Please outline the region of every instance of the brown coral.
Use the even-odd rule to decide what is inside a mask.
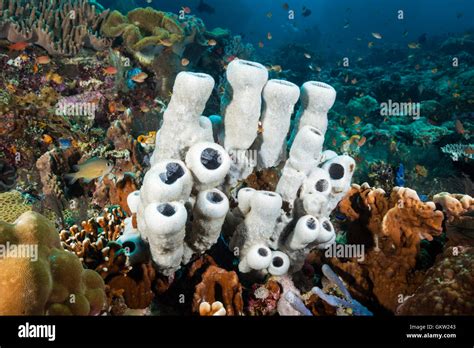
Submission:
[[[437,210],[433,202],[422,203],[415,191],[404,188],[394,188],[389,198],[385,196],[385,191],[372,188],[366,184],[362,185],[353,185],[350,192],[339,204],[339,211],[349,219],[347,239],[349,243],[364,244],[367,250],[363,261],[330,259],[330,262],[347,283],[351,292],[355,294],[356,298],[375,302],[393,312],[398,305],[400,297],[408,295],[415,290],[422,280],[422,275],[414,270],[422,237],[431,241],[433,237],[442,233],[443,212]]]
[[[46,218],[36,212],[28,212],[21,215],[14,225],[0,222],[0,244],[21,247],[37,248],[37,261],[32,255],[21,257],[6,256],[0,259],[0,294],[0,315],[98,315],[105,305],[105,297],[104,282],[98,274],[91,270],[84,270],[78,258],[74,255],[62,249],[58,235],[53,226]]]
[[[429,270],[423,283],[415,292],[413,296],[405,300],[397,310],[397,314],[404,315],[474,315],[474,247],[468,247],[458,246],[446,249],[442,255],[439,255],[438,259],[434,266]]]
[[[236,315],[243,315],[243,310],[242,287],[237,276],[236,272],[223,269],[216,266],[211,257],[198,259],[191,267],[189,274],[191,278],[196,271],[205,265],[211,263],[211,264],[202,275],[202,281],[196,286],[193,301],[193,311],[199,313],[200,304],[204,302],[213,303],[221,299],[222,299],[227,315],[231,316]],[[216,292],[217,288],[221,290],[221,294]]]

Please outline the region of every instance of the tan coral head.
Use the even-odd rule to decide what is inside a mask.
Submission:
[[[223,305],[222,302],[218,301],[212,303],[212,306],[209,302],[205,302],[205,301],[200,304],[199,308],[199,312],[200,316],[225,316],[226,314],[226,310]]]

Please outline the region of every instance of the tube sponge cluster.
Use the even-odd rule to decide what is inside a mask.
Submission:
[[[305,83],[301,89],[291,82],[280,80],[268,80],[268,72],[260,63],[234,59],[227,67],[227,99],[223,100],[224,138],[218,140],[221,144],[214,142],[212,124],[208,118],[201,115],[214,86],[214,81],[211,76],[199,73],[181,72],[176,79],[171,100],[165,112],[163,125],[157,134],[156,147],[152,157],[152,166],[146,175],[139,193],[132,193],[130,210],[137,213],[137,228],[143,239],[148,241],[153,259],[161,272],[171,275],[196,254],[202,254],[216,242],[222,231],[229,240],[229,246],[240,259],[239,270],[245,272],[270,273],[277,276],[298,271],[302,266],[306,256],[312,248],[324,248],[335,242],[335,230],[329,219],[329,215],[350,188],[356,162],[350,157],[323,150],[324,136],[327,126],[327,113],[334,103],[336,92],[332,87],[321,82],[312,81]],[[284,167],[275,192],[241,188],[236,196],[232,195],[237,183],[256,169],[278,167]],[[291,117],[301,93],[302,101],[297,117],[301,120],[286,162],[280,163],[287,157],[286,138],[290,129]],[[251,152],[257,153],[256,162],[249,161]],[[229,196],[237,206],[229,210]]]
[[[7,246],[4,257],[0,258],[0,308],[0,315],[98,315],[106,304],[105,285],[100,275],[92,270],[83,269],[81,262],[75,255],[64,250],[61,246],[59,236],[51,222],[40,214],[33,212],[26,212],[19,217],[14,224],[0,222],[0,245]]]

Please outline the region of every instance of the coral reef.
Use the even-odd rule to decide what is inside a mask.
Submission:
[[[0,299],[0,315],[96,315],[100,314],[105,304],[105,296],[104,283],[100,275],[91,270],[85,270],[76,256],[62,249],[59,237],[54,227],[45,217],[33,212],[27,212],[20,216],[14,225],[0,222],[0,241],[2,245],[9,245],[10,249],[23,247],[22,257],[7,257],[0,260],[1,271],[0,276],[0,288],[2,295]],[[27,254],[25,248],[30,248]]]
[[[86,0],[73,1],[69,0],[41,0],[26,6],[27,1],[19,0],[5,0],[0,3],[0,38],[5,38],[14,43],[25,42],[37,45],[45,49],[51,55],[76,55],[84,47],[92,48],[96,50],[103,50],[109,46],[111,42],[97,35],[101,25],[109,11],[99,13],[94,5]]]
[[[9,223],[13,223],[19,216],[28,211],[32,211],[32,206],[26,202],[24,198],[20,192],[14,190],[9,192],[0,193],[0,217],[2,221]]]
[[[438,255],[438,260],[432,268],[428,271],[424,280],[418,289],[397,308],[397,315],[471,315],[473,311],[474,301],[474,278],[472,273],[474,268],[474,249],[470,247],[457,246],[447,248],[442,255]]]

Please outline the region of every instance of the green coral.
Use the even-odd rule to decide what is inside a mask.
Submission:
[[[128,51],[132,54],[144,64],[150,64],[156,54],[160,52],[163,48],[172,46],[183,41],[185,35],[184,30],[180,24],[171,14],[149,8],[138,8],[129,12],[126,17],[117,11],[112,12],[107,18],[102,26],[101,30],[104,36],[113,38],[121,36]]]

